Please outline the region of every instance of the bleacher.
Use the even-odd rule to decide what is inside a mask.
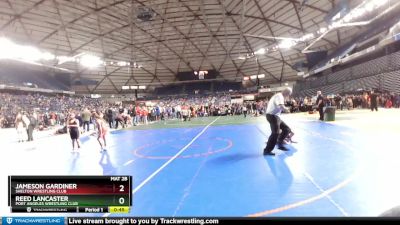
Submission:
[[[207,92],[209,92],[211,88],[211,83],[209,82],[204,82],[200,83],[189,83],[185,84],[185,89],[184,87],[185,93],[191,94],[195,92],[196,91],[198,91],[202,93]]]
[[[173,95],[182,94],[183,89],[183,86],[179,85],[168,85],[168,86],[156,88],[155,90],[155,94],[158,95]]]
[[[217,92],[227,92],[231,90],[236,91],[240,90],[241,88],[241,83],[233,82],[215,82],[214,85],[214,91]]]
[[[173,85],[169,85],[164,87],[160,87],[155,89],[155,94],[158,95],[191,95],[195,94],[195,91],[199,91],[198,94],[207,94],[214,93],[229,92],[230,90],[234,91],[238,91],[242,89],[240,82],[218,81],[214,81],[210,82],[200,82],[188,83]]]
[[[304,81],[296,83],[294,87],[294,95],[299,96],[311,96],[315,95],[317,90],[321,90],[324,94],[334,94],[344,92],[353,91],[359,89],[378,89],[398,93],[400,93],[400,51],[394,53],[367,61],[342,70],[318,77],[311,77]]]

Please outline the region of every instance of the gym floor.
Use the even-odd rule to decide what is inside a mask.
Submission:
[[[287,146],[291,149],[286,152],[275,149],[276,156],[263,156],[262,152],[270,132],[269,125],[264,116],[242,118],[244,116],[196,118],[188,122],[176,121],[163,121],[146,126],[140,126],[129,129],[113,131],[108,135],[108,151],[101,153],[95,137],[89,136],[82,138],[83,145],[78,153],[71,153],[70,138],[66,135],[41,138],[31,143],[19,143],[4,141],[5,148],[1,148],[0,215],[11,215],[7,206],[7,175],[133,175],[133,204],[129,216],[251,216],[259,217],[270,216],[331,216],[335,217],[352,216],[376,216],[400,203],[400,181],[398,177],[400,152],[396,142],[400,136],[400,118],[398,109],[380,109],[379,113],[366,110],[338,111],[334,122],[319,122],[316,115],[303,113],[282,115],[282,119],[291,127],[295,134],[293,140],[297,142]],[[13,128],[10,132],[16,132]]]

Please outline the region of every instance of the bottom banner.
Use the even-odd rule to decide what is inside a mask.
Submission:
[[[331,222],[335,224],[339,221],[341,224],[349,222],[352,224],[355,222],[375,222],[381,224],[387,222],[392,222],[397,224],[400,222],[400,218],[371,218],[373,217],[363,218],[358,217],[354,218],[348,217],[343,218],[339,217],[331,218],[318,217],[314,218],[306,217],[307,218],[290,217],[244,218],[246,217],[230,218],[221,217],[217,218],[211,218],[195,217],[191,218],[187,217],[65,217],[3,217],[0,221],[3,223],[0,225],[93,225],[170,225],[180,225],[178,224],[187,225],[218,225],[239,223],[240,224],[277,224],[281,225],[282,223],[299,222],[303,223],[305,222],[314,224],[329,223]]]

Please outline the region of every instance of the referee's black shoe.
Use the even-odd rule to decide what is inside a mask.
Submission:
[[[271,151],[268,151],[265,149],[264,148],[263,155],[269,155],[273,156],[276,154]]]
[[[278,148],[280,150],[285,151],[289,151],[289,149],[283,145],[279,145]]]

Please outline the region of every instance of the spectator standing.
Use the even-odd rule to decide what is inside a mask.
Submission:
[[[23,112],[22,114],[22,118],[23,126],[27,135],[28,135],[29,131],[28,133],[29,129],[30,121],[26,112]]]
[[[378,111],[378,102],[377,98],[378,98],[377,94],[372,90],[370,96],[369,95],[370,101],[370,107],[371,111],[375,111],[374,110]]]
[[[245,119],[247,115],[247,108],[245,104],[242,106],[242,109]]]
[[[89,128],[91,116],[91,113],[88,108],[85,108],[83,112],[82,113],[83,129],[83,131],[89,131],[90,128]]]
[[[80,148],[80,143],[79,138],[80,134],[79,129],[80,126],[79,121],[76,117],[74,113],[71,113],[68,119],[67,124],[67,129],[70,135],[70,136],[72,143],[72,150],[74,153],[75,149],[75,141],[76,143],[78,148]]]
[[[113,127],[113,122],[114,120],[113,115],[113,111],[110,107],[107,111],[107,117],[110,129],[114,128]]]
[[[28,138],[28,142],[31,141],[33,141],[33,132],[36,127],[38,124],[37,120],[37,116],[36,113],[30,113],[28,117],[29,121],[29,123],[27,131]]]
[[[324,120],[324,114],[323,110],[324,106],[324,98],[321,91],[317,91],[317,98],[316,102],[319,113],[319,120],[322,121]]]
[[[337,110],[342,109],[340,110],[344,109],[342,107],[342,96],[341,98],[340,94],[337,94],[334,99],[336,106],[336,108]]]
[[[14,124],[15,122],[15,127],[17,131],[18,142],[24,142],[24,133],[23,135],[24,130],[24,126],[22,118],[22,114],[20,113],[17,114]]]

